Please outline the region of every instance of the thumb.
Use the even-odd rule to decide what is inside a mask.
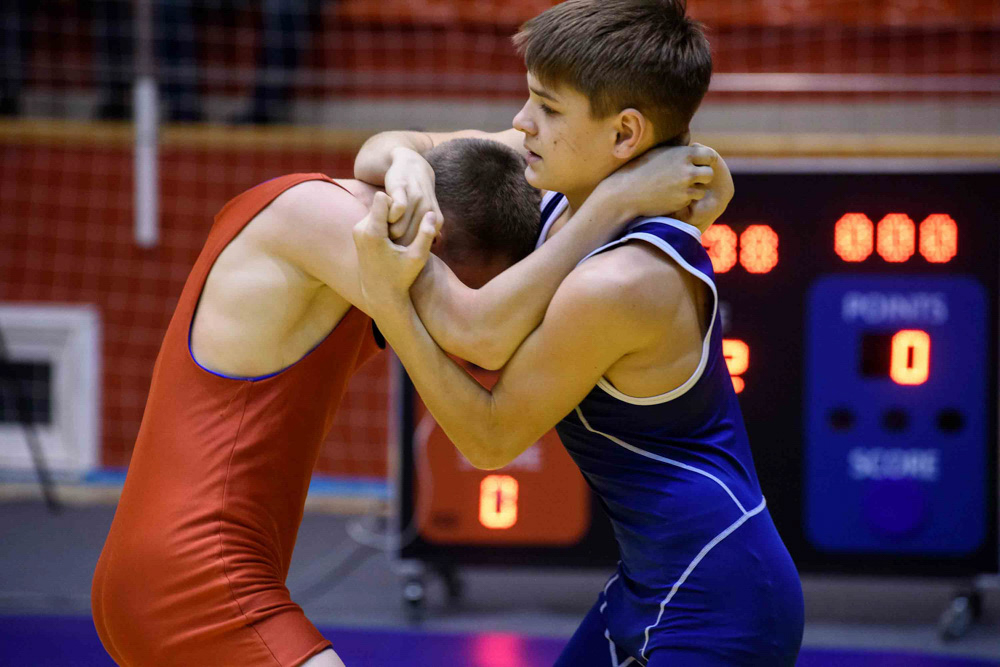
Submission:
[[[394,223],[400,220],[407,208],[407,199],[405,187],[401,186],[392,189],[388,194],[391,198],[391,206],[389,207],[387,219],[390,223]]]
[[[408,257],[422,263],[426,261],[429,255],[431,247],[440,227],[440,219],[434,212],[428,212],[421,221],[417,235],[408,247],[406,253]]]
[[[375,194],[371,208],[368,217],[368,225],[371,230],[381,236],[388,236],[388,223],[387,218],[391,201],[390,197],[384,193],[380,192]]]

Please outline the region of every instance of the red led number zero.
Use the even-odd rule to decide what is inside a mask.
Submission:
[[[914,253],[916,246],[916,230],[914,222],[906,214],[896,213],[887,214],[877,225],[877,253],[886,261],[892,263],[906,262]]]
[[[507,529],[516,524],[518,508],[518,483],[516,479],[508,475],[487,475],[480,484],[480,495],[479,518],[480,522],[484,527],[492,529]]]
[[[868,217],[861,213],[848,213],[841,217],[835,225],[835,251],[845,262],[862,262],[872,254],[874,246],[874,225]]]
[[[925,383],[929,376],[930,348],[930,335],[920,330],[901,330],[894,335],[891,342],[890,375],[892,380],[901,385],[919,385]]]
[[[920,225],[920,231],[919,251],[926,260],[933,263],[945,263],[951,260],[957,253],[957,247],[958,229],[957,224],[948,214],[934,214],[927,217]]]

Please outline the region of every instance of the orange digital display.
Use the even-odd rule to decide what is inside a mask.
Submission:
[[[847,262],[862,262],[872,254],[874,247],[874,226],[871,220],[863,213],[847,213],[838,220],[834,228],[835,239],[834,248],[837,255]]]
[[[929,375],[930,353],[930,337],[926,332],[919,330],[903,330],[896,333],[892,338],[890,363],[890,377],[899,385],[919,385],[926,382]]]
[[[711,260],[714,273],[721,274],[730,271],[736,263],[738,258],[737,248],[738,238],[732,228],[724,224],[715,224],[703,233],[701,237],[702,242]]]
[[[918,249],[917,238],[918,230],[912,219],[906,213],[892,213],[885,216],[876,227],[864,213],[848,213],[841,217],[835,225],[834,251],[846,262],[863,262],[872,254],[873,246],[884,260],[891,263],[908,262]],[[919,225],[919,252],[929,263],[947,263],[957,255],[958,224],[948,214],[931,214]]]
[[[927,217],[920,225],[920,231],[919,251],[926,260],[933,263],[947,263],[957,254],[958,227],[956,222],[947,214],[934,214]]]
[[[916,232],[915,225],[908,215],[900,213],[887,214],[877,225],[877,252],[885,261],[893,263],[905,262],[914,254],[916,247]]]
[[[591,491],[553,429],[504,468],[492,471],[476,469],[462,455],[417,398],[417,425],[414,435],[415,487],[413,520],[420,536],[433,544],[494,545],[508,546],[527,545],[568,546],[576,543],[591,529]],[[485,386],[492,386],[500,374],[476,369],[469,372]]]
[[[740,236],[740,263],[748,272],[756,274],[768,273],[778,264],[778,235],[769,225],[749,225]]]
[[[517,523],[518,484],[516,479],[508,475],[489,475],[484,477],[480,485],[479,522],[484,526],[491,529],[509,529]]]
[[[744,341],[736,339],[723,339],[723,353],[734,387],[736,394],[741,393],[745,387],[745,381],[740,376],[748,370],[749,364],[749,347]]]

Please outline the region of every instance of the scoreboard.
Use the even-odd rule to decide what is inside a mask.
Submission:
[[[724,217],[702,236],[716,274],[727,364],[740,401],[763,491],[778,529],[801,570],[928,575],[960,575],[997,571],[998,285],[1000,278],[1000,172],[891,173],[854,171],[849,173],[736,173],[736,196]],[[553,431],[503,470],[482,471],[469,467],[411,393],[406,408],[398,509],[403,523],[413,528],[400,556],[456,563],[613,566],[618,557],[609,523]]]

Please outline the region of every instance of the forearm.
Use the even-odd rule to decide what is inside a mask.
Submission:
[[[431,337],[408,298],[391,309],[382,309],[383,314],[377,317],[378,326],[395,353],[399,356],[423,402],[450,439],[464,456],[477,468],[495,468],[504,465],[520,451],[516,443],[505,443],[497,426],[499,421],[492,393],[477,382],[463,369],[444,354]]]
[[[356,157],[354,167],[354,178],[378,186],[384,185],[384,178],[393,160],[393,151],[400,148],[412,150],[422,155],[434,147],[431,139],[426,133],[414,131],[387,131],[372,136],[363,145]]]
[[[586,255],[607,241],[616,229],[636,215],[628,203],[620,197],[595,191],[562,230],[530,255],[477,290],[466,288],[456,280],[446,280],[442,271],[431,271],[420,277],[411,292],[417,310],[431,335],[448,351],[485,368],[496,369],[505,365],[524,339],[538,326],[553,295],[561,282]]]

